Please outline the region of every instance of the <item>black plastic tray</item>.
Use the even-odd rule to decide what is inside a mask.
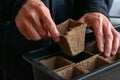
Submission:
[[[36,70],[37,72],[38,73],[33,76],[37,78],[36,80],[65,80],[63,79],[57,75],[52,71],[46,68],[45,66],[38,62],[39,60],[45,58],[55,55],[59,55],[61,53],[58,51],[54,51],[55,49],[56,48],[52,46],[52,49],[51,47],[43,49],[41,49],[36,51],[32,51],[28,54],[30,55],[26,54],[25,53],[24,58],[33,65],[36,74]],[[82,76],[78,77],[72,80],[120,80],[120,75],[119,77],[120,73],[120,60],[116,61],[114,63],[104,66],[103,67],[92,72],[86,74]]]
[[[73,80],[120,80],[120,60],[116,61],[115,62],[105,66],[99,69],[94,71],[95,72],[91,72],[83,76],[79,77],[78,77],[75,79]]]
[[[39,62],[39,60],[49,57],[58,55],[62,55],[63,56],[68,58],[66,59],[69,59],[74,62],[77,61],[73,59],[77,59],[76,58],[76,57],[80,57],[82,55],[77,55],[75,58],[74,57],[70,57],[63,54],[58,46],[59,45],[54,44],[48,47],[32,51],[28,52],[23,55],[23,58],[28,61],[28,62],[32,64],[33,68],[34,76],[35,80],[65,80],[59,76],[53,72],[53,71],[49,69]],[[77,77],[72,80],[120,80],[120,60],[116,61],[115,62],[102,67],[102,68],[97,69],[94,71],[92,71],[82,76]],[[95,40],[94,36],[90,34],[94,34],[92,33],[91,33],[86,35],[86,44],[90,42],[90,41],[87,41],[88,40],[91,38],[91,42],[92,41]],[[120,28],[119,25],[114,27],[116,28],[115,29],[120,32]],[[82,60],[77,60],[79,61],[80,61]],[[85,56],[88,57],[90,56]]]

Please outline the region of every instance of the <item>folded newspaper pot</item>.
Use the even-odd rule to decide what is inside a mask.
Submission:
[[[74,56],[78,54],[84,50],[85,40],[85,36],[86,28],[87,24],[84,24],[77,21],[71,20],[73,19],[69,19],[64,22],[58,25],[57,26],[59,32],[61,37],[59,42],[58,43],[60,47],[63,52],[64,53],[70,56]]]

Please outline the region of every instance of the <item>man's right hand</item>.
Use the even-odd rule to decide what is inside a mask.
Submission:
[[[46,7],[42,1],[38,0],[27,0],[27,2],[22,6],[17,15],[15,18],[15,21],[18,28],[21,33],[29,40],[33,40],[37,41],[35,40],[46,39],[51,38],[56,42],[58,42],[60,38],[59,35],[59,33],[57,29],[55,24],[52,19],[48,8]]]

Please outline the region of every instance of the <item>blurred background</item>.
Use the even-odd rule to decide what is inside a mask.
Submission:
[[[110,16],[110,21],[111,21],[113,25],[119,25],[120,23],[120,0],[113,0],[113,4],[109,14]]]

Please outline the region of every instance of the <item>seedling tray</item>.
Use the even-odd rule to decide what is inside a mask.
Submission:
[[[110,58],[105,58],[97,53],[96,50],[94,53],[94,46],[96,46],[97,45],[93,44],[95,40],[95,38],[93,35],[93,33],[89,33],[91,34],[86,34],[86,46],[91,43],[91,50],[89,50],[89,46],[84,48],[86,49],[85,50],[79,54],[73,57],[71,57],[67,55],[63,54],[63,53],[60,48],[57,44],[53,44],[48,47],[47,47],[40,49],[28,52],[26,52],[23,56],[24,59],[26,60],[33,66],[34,80],[120,80],[120,75],[119,77],[120,71],[120,51],[118,51],[116,56],[108,57]],[[119,26],[115,26],[115,29],[118,31],[120,31],[120,27]]]

